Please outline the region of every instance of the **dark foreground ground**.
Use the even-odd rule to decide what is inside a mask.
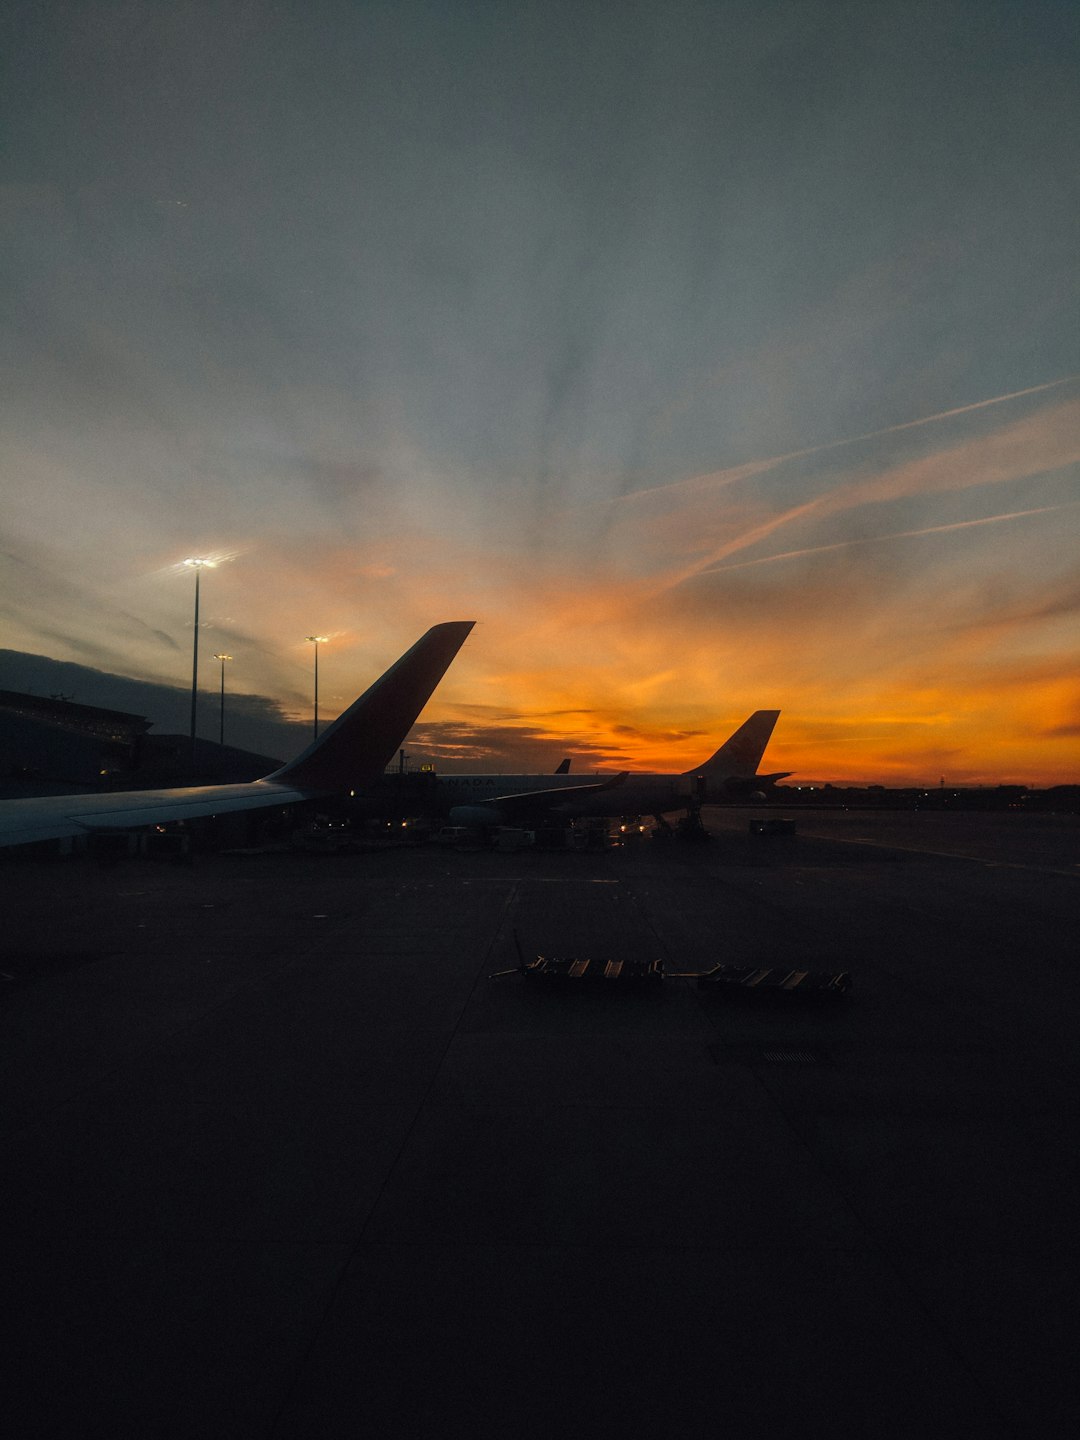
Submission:
[[[1075,1184],[1080,826],[1075,817],[800,815],[798,836],[749,840],[743,812],[711,812],[712,843],[581,855],[441,853],[432,849],[354,856],[209,857],[188,868],[143,862],[0,865],[4,902],[2,1273],[6,1434],[158,1437],[513,1436],[1061,1436],[1077,1421]],[[527,952],[662,958],[672,971],[750,959],[850,969],[851,999],[813,1010],[708,1003],[688,980],[667,981],[656,996],[536,993],[518,977],[486,978],[515,963],[513,930]]]

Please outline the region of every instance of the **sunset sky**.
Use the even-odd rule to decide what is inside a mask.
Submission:
[[[724,3],[347,3],[13,2],[0,17],[5,142],[0,199],[4,259],[0,647],[180,687],[190,684],[192,577],[177,562],[205,553],[201,681],[216,693],[215,650],[230,651],[229,687],[311,717],[311,633],[320,633],[320,710],[334,715],[434,621],[478,620],[409,747],[449,769],[530,767],[571,753],[576,767],[687,769],[758,707],[783,710],[765,766],[836,782],[1080,782],[1080,11],[1074,3]]]

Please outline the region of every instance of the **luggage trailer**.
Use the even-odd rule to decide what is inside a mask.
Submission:
[[[693,979],[702,994],[726,998],[817,999],[838,998],[851,992],[853,982],[849,973],[766,966],[719,964],[704,972],[673,972],[665,974],[663,960],[625,960],[538,956],[533,960],[491,975],[491,980],[518,973],[534,987],[580,990],[615,989],[619,991],[658,989],[665,979]]]

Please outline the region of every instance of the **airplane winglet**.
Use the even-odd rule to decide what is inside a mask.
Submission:
[[[476,622],[472,621],[436,624],[307,747],[298,757],[263,779],[267,781],[315,791],[347,790],[379,776],[389,763]]]

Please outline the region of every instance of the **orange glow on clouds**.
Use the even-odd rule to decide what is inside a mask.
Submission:
[[[1079,778],[1080,377],[1076,369],[1073,81],[1061,45],[1061,3],[1003,27],[993,6],[934,7],[931,39],[921,7],[741,6],[583,6],[571,33],[541,6],[459,6],[436,35],[429,6],[201,6],[195,27],[170,5],[22,5],[16,38],[36,60],[0,206],[13,279],[4,298],[17,350],[0,416],[3,648],[167,686],[160,713],[180,716],[191,676],[194,578],[183,557],[227,557],[200,575],[201,655],[232,654],[227,683],[270,736],[310,733],[315,665],[307,635],[333,636],[319,654],[320,714],[341,709],[437,620],[478,621],[408,745],[415,759],[509,768],[691,767],[759,706],[783,711],[764,764],[823,779],[1063,780]]]
[[[996,783],[1012,778],[1046,785],[1078,776],[1080,699],[1075,622],[1080,596],[1068,583],[1069,537],[1077,534],[1076,499],[894,530],[883,519],[894,502],[1014,491],[1029,480],[1080,461],[1080,406],[1073,400],[883,470],[830,477],[830,489],[795,507],[738,488],[768,468],[748,465],[716,484],[676,486],[619,503],[620,553],[636,550],[638,572],[583,557],[577,570],[499,573],[502,612],[486,618],[432,710],[451,711],[480,669],[480,693],[496,715],[526,723],[529,735],[572,752],[575,739],[599,764],[681,770],[703,759],[753,708],[779,706],[783,712],[763,766],[837,780]],[[770,568],[760,543],[793,531],[803,534],[810,521],[820,542],[781,555],[792,564]],[[871,534],[829,541],[827,524],[856,514],[875,523]],[[758,575],[723,575],[716,561],[739,554]],[[1004,631],[1015,654],[1001,651]]]
[[[272,506],[253,527],[249,505],[222,496],[217,533],[189,534],[183,553],[221,553],[231,559],[201,577],[204,644],[236,655],[230,678],[236,690],[274,697],[298,720],[310,716],[312,657],[306,634],[334,637],[320,652],[320,706],[329,718],[436,620],[475,618],[479,623],[421,719],[409,753],[458,768],[542,769],[565,753],[576,768],[683,770],[702,760],[755,708],[783,711],[762,766],[828,780],[1051,784],[1080,778],[1077,545],[1080,400],[1054,396],[1019,418],[979,405],[958,411],[970,432],[893,426],[885,451],[835,447],[748,462],[687,481],[580,504],[565,485],[547,502],[526,484],[507,482],[493,502],[468,475],[423,479],[412,494],[374,479],[342,506],[336,527],[277,524]],[[120,560],[75,584],[55,574],[32,613],[14,624],[9,645],[182,684],[190,645],[191,573],[173,574],[177,554],[142,550],[126,576]],[[47,545],[25,546],[27,573],[58,568]],[[110,625],[71,618],[110,608]],[[51,475],[54,496],[69,478]]]

